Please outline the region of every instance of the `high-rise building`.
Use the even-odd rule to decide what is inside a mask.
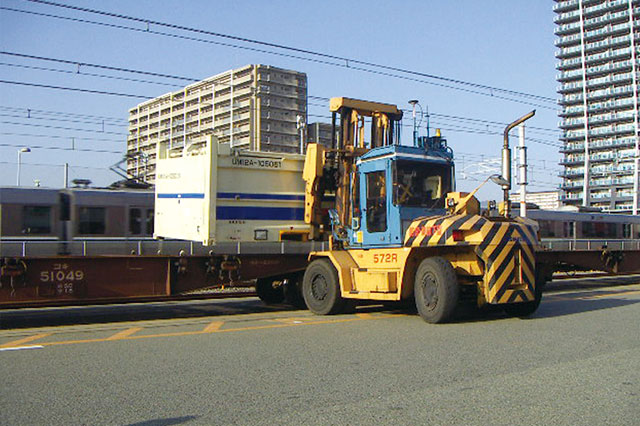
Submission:
[[[564,157],[561,163],[564,167],[562,190],[563,203],[600,208],[607,211],[638,214],[638,160],[639,156],[638,79],[640,75],[640,0],[557,0],[554,6],[557,41],[558,75],[561,110],[560,114]]]
[[[248,65],[244,67],[225,72],[187,86],[182,89],[144,102],[129,110],[129,133],[127,143],[127,173],[151,183],[155,181],[156,144],[160,141],[166,141],[179,152],[184,147],[196,148],[204,143],[209,135],[213,134],[222,142],[228,142],[233,147],[275,152],[298,152],[300,139],[296,124],[299,115],[305,123],[307,114],[307,74],[263,65]]]
[[[327,147],[331,147],[332,139],[332,125],[329,123],[315,122],[313,123],[309,123],[307,127],[307,142],[313,142],[318,143]]]

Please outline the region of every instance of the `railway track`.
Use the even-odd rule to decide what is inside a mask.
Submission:
[[[178,301],[186,301],[241,298],[258,297],[254,290],[249,291],[245,290],[230,291],[224,290],[211,292],[201,291],[197,293],[169,295],[131,297],[120,297],[93,299],[53,300],[25,302],[18,302],[11,304],[3,304],[0,310],[5,309],[37,308],[38,307],[65,307],[78,306],[135,303],[165,302]],[[238,289],[245,289],[248,287],[242,287]]]

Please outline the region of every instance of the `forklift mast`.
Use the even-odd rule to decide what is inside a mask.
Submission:
[[[313,143],[308,146],[303,176],[306,182],[305,211],[305,221],[311,225],[311,239],[319,239],[324,228],[330,225],[326,221],[328,215],[326,210],[334,210],[334,213],[330,211],[334,240],[345,241],[347,237],[346,229],[352,221],[352,212],[354,207],[351,203],[357,191],[355,173],[356,160],[371,149],[400,143],[400,124],[403,114],[395,105],[339,97],[330,99],[330,109],[332,116],[332,139],[330,149]],[[335,202],[329,206],[322,201],[331,196],[335,197]],[[369,128],[368,136],[366,130],[367,124]]]

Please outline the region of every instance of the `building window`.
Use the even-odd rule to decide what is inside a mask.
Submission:
[[[79,216],[78,233],[85,235],[96,235],[105,234],[106,226],[106,209],[103,207],[81,207],[79,210]]]
[[[22,234],[47,234],[51,233],[51,206],[23,206],[23,221]]]

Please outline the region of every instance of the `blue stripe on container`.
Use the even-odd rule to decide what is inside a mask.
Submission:
[[[224,220],[293,220],[302,221],[304,217],[304,208],[268,207],[248,207],[220,206],[216,210],[217,219]]]
[[[288,200],[303,201],[305,197],[301,195],[276,194],[258,193],[246,193],[224,192],[220,192],[217,194],[218,198],[227,199],[245,199],[268,200]]]
[[[163,198],[167,199],[178,198],[202,199],[204,199],[204,193],[159,193],[158,195],[157,193],[157,198]]]

